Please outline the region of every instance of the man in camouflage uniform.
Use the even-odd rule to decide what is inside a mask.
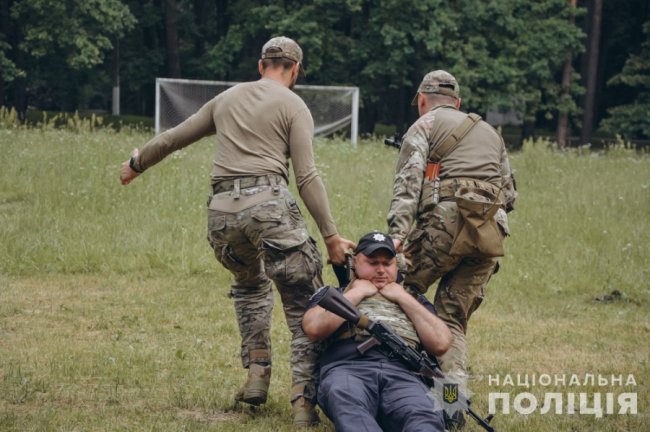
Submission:
[[[369,334],[319,306],[312,299],[303,319],[304,332],[314,340],[329,340],[330,344],[320,358],[320,383],[318,391],[318,403],[335,425],[337,431],[414,431],[443,431],[443,419],[441,407],[418,375],[409,369],[399,360],[388,356],[376,346],[362,355],[356,350],[360,343],[369,338]],[[388,324],[414,348],[420,351],[424,349],[432,355],[440,355],[447,350],[451,342],[451,334],[445,323],[435,316],[432,305],[422,296],[416,299],[397,283],[396,252],[391,238],[379,232],[371,232],[361,238],[355,251],[354,268],[356,279],[343,290],[344,296],[371,320]]]
[[[403,247],[407,265],[404,286],[413,293],[425,293],[436,280],[440,279],[434,300],[435,311],[448,325],[453,336],[451,348],[439,358],[443,370],[449,376],[456,376],[462,388],[466,386],[468,356],[465,337],[469,318],[482,302],[488,281],[498,266],[497,258],[476,253],[471,256],[453,255],[451,250],[461,220],[457,203],[459,191],[468,189],[495,197],[492,205],[499,207],[495,216],[499,229],[499,242],[508,232],[506,211],[512,210],[516,193],[504,143],[498,132],[477,116],[472,117],[471,126],[446,155],[435,155],[449,136],[459,135],[460,126],[469,117],[460,108],[459,86],[455,78],[447,72],[438,70],[426,74],[412,103],[418,107],[420,117],[409,129],[403,139],[396,170],[393,197],[387,219],[390,234],[398,251]],[[428,163],[436,158],[431,155],[441,156],[438,178],[426,178]],[[461,426],[465,423],[462,415],[458,420]]]
[[[310,296],[321,284],[321,256],[315,241],[310,236],[295,200],[287,188],[289,160],[291,158],[299,192],[323,237],[332,263],[344,263],[345,252],[353,243],[339,236],[332,218],[325,189],[314,164],[312,142],[314,129],[312,117],[303,100],[291,91],[302,67],[302,50],[296,42],[286,37],[274,37],[264,45],[258,65],[261,80],[236,85],[215,97],[184,122],[149,141],[140,152],[135,149],[130,160],[122,163],[120,176],[122,183],[126,184],[171,153],[210,135],[216,134],[216,149],[211,178],[213,192],[208,205],[208,239],[218,261],[231,272],[235,280],[231,290],[242,339],[241,354],[243,366],[248,369],[248,379],[236,396],[238,401],[256,405],[266,402],[271,372],[271,350],[270,331],[273,300],[272,281],[276,284],[281,297],[287,323],[291,332],[292,405],[295,425],[304,426],[319,422],[315,409],[315,347],[302,332],[300,321]]]

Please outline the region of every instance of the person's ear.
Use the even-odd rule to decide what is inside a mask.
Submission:
[[[455,106],[457,110],[459,110],[461,105],[461,99],[460,97],[456,99]]]
[[[423,93],[418,93],[418,109],[420,113],[424,113],[426,110],[427,100]]]
[[[258,70],[261,76],[264,72],[263,62],[260,58],[260,60],[258,60]]]

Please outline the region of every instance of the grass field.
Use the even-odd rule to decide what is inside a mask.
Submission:
[[[126,188],[118,183],[118,166],[134,146],[141,146],[149,137],[138,131],[25,129],[0,126],[0,391],[0,431],[292,431],[289,404],[288,332],[279,306],[275,309],[273,333],[274,371],[270,401],[259,410],[233,404],[233,396],[245,377],[238,359],[239,339],[229,292],[229,274],[217,265],[205,238],[205,205],[213,147],[208,139],[168,158]],[[488,393],[509,393],[510,414],[498,411],[493,424],[500,431],[650,431],[650,356],[650,157],[619,145],[606,152],[554,152],[544,143],[529,143],[511,157],[520,194],[500,272],[489,283],[487,299],[470,322],[469,337],[474,407],[479,413],[488,413]],[[377,141],[362,141],[356,149],[343,140],[317,141],[315,154],[341,234],[353,240],[371,229],[384,229],[396,152]],[[583,408],[567,414],[568,394],[585,393],[592,408],[595,394],[601,394],[604,411],[606,393],[618,394],[636,393],[638,414],[609,414],[599,419]],[[541,405],[530,415],[517,414],[512,407],[515,396],[529,391]],[[566,377],[566,383],[518,387],[517,377],[545,375]],[[562,414],[540,413],[545,393],[559,393],[563,396]],[[598,376],[607,377],[607,385],[598,386]],[[570,384],[572,375],[580,378],[580,385]],[[327,421],[318,430],[334,430]],[[326,280],[334,282],[333,274],[327,269]],[[610,378],[623,376],[623,386]],[[312,235],[318,231],[309,219]]]

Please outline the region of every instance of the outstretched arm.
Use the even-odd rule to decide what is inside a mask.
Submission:
[[[216,131],[212,114],[213,108],[217,102],[217,97],[208,102],[193,115],[177,126],[151,139],[141,150],[136,149],[131,153],[132,158],[122,163],[120,167],[120,180],[123,185],[127,185],[141,173],[150,167],[159,162],[171,153],[187,146],[206,136],[213,135]]]

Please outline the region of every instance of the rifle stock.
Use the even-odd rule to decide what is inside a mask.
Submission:
[[[323,308],[331,312],[356,325],[360,322],[362,315],[357,308],[336,289],[331,286],[324,286],[317,291],[314,295],[314,299],[317,304]]]

